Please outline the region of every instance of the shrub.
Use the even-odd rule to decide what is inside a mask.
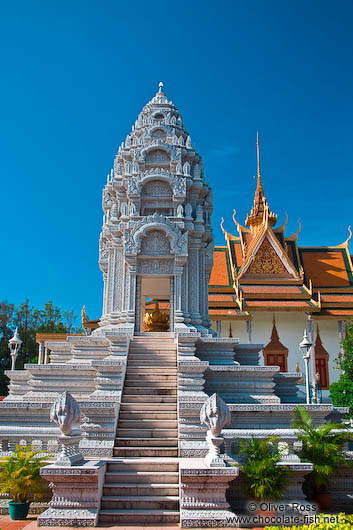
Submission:
[[[288,477],[289,471],[283,466],[278,465],[281,459],[281,452],[278,446],[278,437],[270,437],[265,440],[261,440],[253,438],[248,441],[242,442],[240,452],[244,454],[246,458],[246,463],[240,466],[241,471],[244,473],[246,486],[251,497],[258,501],[271,500],[279,500],[283,495],[288,482]]]
[[[39,457],[39,452],[27,447],[16,445],[16,450],[12,455],[2,458],[0,465],[2,469],[0,476],[0,483],[1,493],[7,493],[13,502],[28,502],[41,499],[45,494],[46,490],[44,482],[40,475],[40,468],[44,466],[48,457]]]
[[[327,490],[330,478],[341,466],[351,464],[343,448],[348,441],[352,439],[352,435],[344,424],[335,424],[328,422],[323,425],[316,427],[307,409],[299,406],[294,409],[294,418],[291,425],[295,428],[299,429],[298,438],[302,443],[302,448],[298,453],[302,461],[307,462],[311,462],[314,466],[314,470],[306,476],[304,484],[304,491],[310,498],[316,494]]]
[[[347,515],[343,513],[333,515],[327,514],[321,514],[317,516],[319,520],[312,524],[308,525],[291,526],[290,530],[353,530],[353,515]],[[289,530],[288,526],[265,526],[264,530]],[[335,522],[329,522],[333,520],[331,518],[335,518]]]

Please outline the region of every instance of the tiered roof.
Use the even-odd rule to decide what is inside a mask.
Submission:
[[[302,311],[312,314],[317,318],[332,318],[345,319],[353,316],[353,278],[352,261],[349,252],[349,241],[353,232],[344,243],[335,247],[299,247],[297,241],[301,226],[295,234],[286,237],[285,230],[288,219],[280,227],[274,228],[278,216],[270,211],[262,186],[259,159],[259,143],[257,137],[257,187],[252,209],[246,220],[246,226],[242,226],[236,219],[234,210],[233,219],[238,232],[238,236],[228,233],[224,228],[222,218],[221,227],[225,235],[226,245],[215,247],[214,262],[209,284],[209,306],[210,319],[250,319],[253,311]]]

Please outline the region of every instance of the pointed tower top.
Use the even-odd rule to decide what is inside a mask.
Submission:
[[[257,130],[257,184],[258,188],[261,187],[261,182],[260,165],[259,146],[259,134]]]
[[[275,225],[277,219],[277,215],[270,212],[267,203],[262,186],[260,170],[259,142],[259,135],[257,131],[257,186],[254,201],[254,205],[251,211],[250,215],[247,216],[245,224],[249,227],[251,231],[253,236],[257,233],[262,224],[266,221],[271,227]]]
[[[163,86],[163,82],[159,82],[159,93],[161,93],[164,85]]]

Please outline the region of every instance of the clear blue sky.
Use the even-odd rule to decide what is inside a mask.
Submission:
[[[58,306],[79,312],[84,303],[91,318],[101,315],[102,282],[98,264],[98,239],[102,220],[101,193],[118,146],[125,138],[143,105],[153,96],[162,80],[167,94],[179,108],[193,141],[204,160],[206,173],[214,190],[213,222],[216,244],[224,243],[218,222],[224,215],[226,228],[233,233],[232,210],[236,207],[238,220],[243,222],[253,200],[256,168],[256,129],[260,132],[263,184],[271,209],[278,213],[280,224],[288,210],[287,234],[296,231],[299,216],[303,226],[299,241],[303,245],[337,245],[347,237],[347,226],[352,223],[353,21],[353,4],[351,0],[322,1],[301,0],[207,1],[69,1],[15,1],[2,3],[0,21],[1,112],[0,117],[1,233],[0,298],[18,303],[28,297],[34,306],[42,306],[50,297]]]

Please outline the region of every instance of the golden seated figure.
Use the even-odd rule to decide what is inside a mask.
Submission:
[[[150,313],[146,312],[144,317],[143,326],[144,331],[151,332],[161,332],[169,330],[169,314],[164,314],[160,311],[158,302],[156,300],[154,310]]]

